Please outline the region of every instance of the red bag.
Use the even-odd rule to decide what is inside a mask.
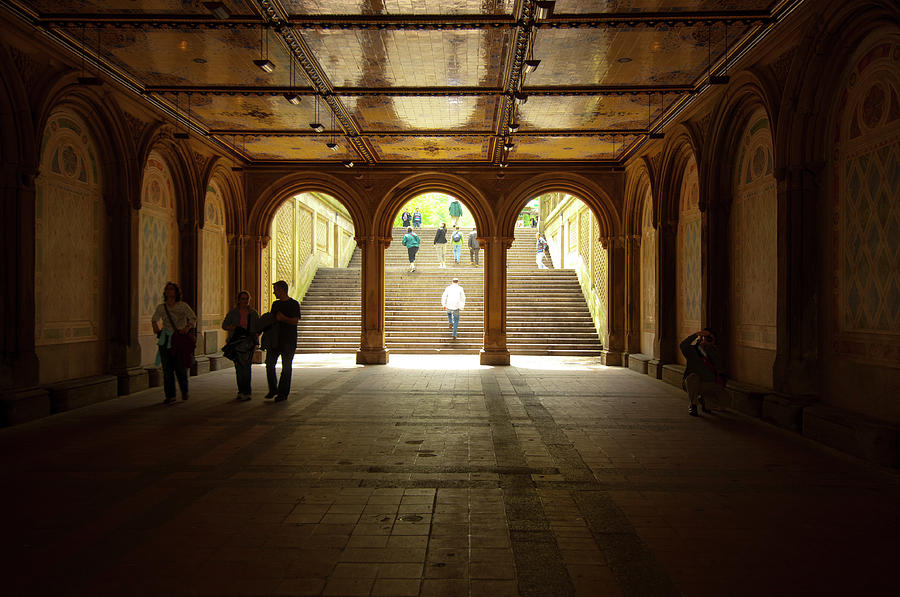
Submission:
[[[181,364],[187,369],[192,365],[194,352],[196,347],[196,340],[192,334],[177,332],[172,336],[171,343],[171,349],[175,357],[180,360]]]

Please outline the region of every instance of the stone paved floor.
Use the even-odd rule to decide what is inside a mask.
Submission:
[[[578,358],[515,358],[509,368],[480,367],[475,356],[445,357],[393,356],[388,366],[357,367],[352,356],[297,356],[291,400],[277,405],[263,400],[264,370],[254,366],[254,401],[236,403],[232,369],[191,379],[191,400],[163,407],[160,388],[0,431],[3,594],[8,595],[160,596],[203,595],[490,595],[895,595],[900,582],[900,477],[754,421],[728,414],[689,418],[683,392],[645,376]]]

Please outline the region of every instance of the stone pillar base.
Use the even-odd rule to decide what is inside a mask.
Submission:
[[[618,351],[614,351],[603,350],[601,353],[601,363],[608,366],[622,366],[624,361],[624,354]]]
[[[356,363],[366,365],[383,364],[387,364],[389,360],[389,353],[386,349],[364,350],[360,349],[356,354]]]
[[[664,363],[658,359],[651,359],[647,364],[647,374],[652,377],[656,379],[662,379],[662,368]]]
[[[131,394],[150,388],[148,371],[142,367],[135,367],[126,370],[117,374],[118,380],[118,395],[122,396]]]
[[[48,390],[44,388],[28,388],[24,389],[12,390],[6,393],[0,394],[0,426],[8,426],[23,423],[44,417],[49,416],[51,412],[51,404]]]
[[[508,350],[490,350],[482,349],[480,353],[480,365],[503,366],[510,366],[510,355]]]

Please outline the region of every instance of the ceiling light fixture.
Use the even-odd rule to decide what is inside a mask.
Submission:
[[[555,5],[555,1],[551,0],[544,0],[536,2],[536,8],[535,15],[536,19],[543,20],[549,19],[552,15]]]
[[[301,98],[297,94],[293,93],[284,93],[283,96],[288,102],[294,105],[299,105],[301,102]]]
[[[508,127],[511,132],[515,132],[519,129],[519,125],[520,126],[518,122],[510,122],[509,126]]]
[[[515,92],[514,97],[515,101],[520,104],[524,104],[526,103],[528,99],[528,95],[523,92],[520,91],[516,93]]]
[[[354,167],[354,162],[350,160],[344,160],[343,162],[342,160],[342,165],[346,167],[346,168],[350,168]]]
[[[503,149],[506,151],[510,151],[514,148],[514,144],[511,140],[507,140],[503,145]]]
[[[260,29],[260,59],[253,61],[256,66],[267,73],[272,73],[275,69],[275,64],[268,59],[268,29],[261,26]],[[263,31],[265,28],[265,43],[263,39]],[[265,57],[263,57],[263,51],[265,47]]]
[[[310,128],[317,133],[320,133],[324,131],[324,126],[319,122],[318,115],[318,94],[314,98],[314,122],[309,123]]]
[[[708,85],[723,85],[729,83],[729,77],[726,75],[714,75],[712,71],[711,53],[712,35],[712,23],[707,25],[708,33]],[[725,56],[727,60],[727,26],[726,24],[725,36],[726,34],[725,45]]]
[[[541,62],[541,60],[537,59],[530,59],[524,61],[524,72],[527,74],[534,72],[537,69]]]
[[[301,98],[293,91],[290,91],[283,94],[284,99],[293,105],[299,105],[301,102]],[[289,58],[289,76],[290,88],[293,90],[294,88],[294,75],[293,60]]]
[[[203,2],[204,7],[212,13],[214,17],[220,20],[227,20],[231,15],[231,13],[227,7],[221,2]]]

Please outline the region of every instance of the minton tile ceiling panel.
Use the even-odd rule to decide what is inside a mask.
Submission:
[[[534,57],[541,60],[540,67],[526,78],[527,86],[608,85],[692,84],[708,67],[711,52],[714,61],[724,50],[724,29],[721,25],[712,28],[712,48],[707,43],[710,34],[706,25],[701,26],[664,28],[632,28],[582,29],[577,36],[570,31],[560,29],[540,30],[535,40]],[[746,27],[732,27],[728,29],[729,48],[746,31]]]
[[[538,161],[550,159],[568,161],[595,160],[608,160],[617,158],[621,151],[638,140],[638,136],[611,137],[593,136],[564,137],[546,136],[522,136],[516,138],[515,147],[509,152],[509,161]]]
[[[511,14],[516,0],[385,0],[377,3],[370,0],[282,0],[281,4],[289,15],[439,15],[472,14],[494,15]]]
[[[373,137],[369,139],[378,154],[380,159],[388,161],[421,161],[425,160],[482,161],[488,160],[490,148],[490,140],[486,137],[456,136],[434,136],[398,137],[387,136],[383,137]]]
[[[456,130],[469,131],[491,131],[500,101],[492,97],[480,96],[469,97],[453,96],[420,97],[384,96],[374,97],[370,96],[360,97],[347,96],[342,98],[343,103],[363,130],[378,131]]]
[[[776,4],[779,0],[557,0],[554,10],[554,15],[571,14],[644,12],[654,12],[713,11],[736,10],[765,10]]]
[[[149,14],[175,14],[180,13],[207,16],[211,13],[200,0],[118,0],[31,0],[23,3],[31,6],[42,13],[73,14],[121,14],[126,15]],[[250,11],[242,0],[220,0],[232,14],[250,14]]]
[[[302,31],[302,35],[332,84],[337,87],[473,87],[477,86],[498,87],[502,85],[503,69],[511,32],[485,28],[485,30],[334,30]]]
[[[609,130],[620,129],[646,129],[649,123],[655,121],[662,113],[661,100],[667,105],[673,100],[669,98],[651,97],[649,106],[647,95],[608,95],[604,96],[531,96],[525,104],[516,107],[521,132],[536,130],[570,130],[587,129],[591,130],[604,129]]]
[[[267,135],[254,135],[238,136],[233,141],[241,153],[255,160],[279,161],[286,160],[302,160],[333,161],[337,163],[347,159],[352,160],[358,159],[357,153],[348,147],[339,136],[334,138],[339,146],[337,151],[330,150],[326,145],[332,138],[328,133],[314,136]],[[232,141],[230,137],[225,140]]]
[[[190,101],[191,118],[202,122],[211,131],[221,130],[238,131],[294,130],[311,131],[308,125],[316,120],[316,112],[313,97],[304,97],[299,105],[292,105],[280,95],[204,95],[192,94]],[[174,107],[177,103],[183,113],[187,107],[187,99],[184,95],[162,94],[160,95]],[[319,121],[330,131],[330,112],[320,103],[318,114]]]
[[[99,45],[101,55],[115,67],[148,86],[179,85],[262,86],[289,85],[288,59],[284,48],[272,38],[268,47],[268,59],[275,63],[277,69],[272,73],[264,73],[252,62],[261,58],[259,30],[250,29],[227,29],[221,30],[199,29],[138,29],[128,28],[95,30],[86,34],[79,30],[67,30],[73,39],[80,41],[85,34],[87,48],[92,51]]]

